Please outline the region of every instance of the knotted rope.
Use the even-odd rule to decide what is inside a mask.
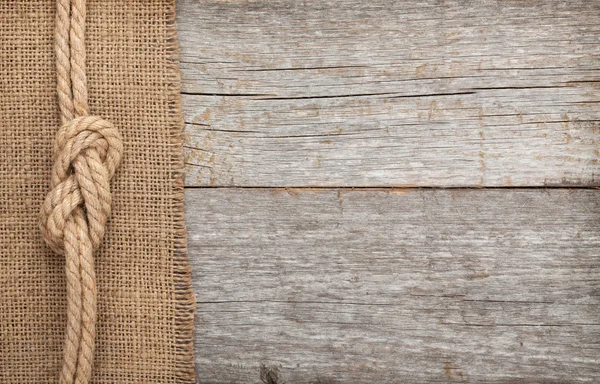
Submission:
[[[55,47],[57,64],[57,84],[60,115],[62,124],[56,136],[50,190],[41,209],[41,230],[45,241],[53,251],[65,257],[66,263],[67,299],[67,325],[63,349],[63,361],[59,379],[61,384],[74,383],[81,384],[88,383],[91,378],[95,338],[96,308],[97,296],[93,254],[100,246],[104,235],[106,223],[111,211],[111,196],[109,182],[119,164],[123,147],[120,136],[113,125],[99,117],[88,116],[87,83],[85,69],[85,46],[84,42],[86,9],[86,0],[57,0]]]

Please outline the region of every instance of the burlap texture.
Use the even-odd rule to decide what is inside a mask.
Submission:
[[[180,135],[182,126],[179,90],[174,0],[89,0],[86,33],[90,113],[112,121],[123,137],[124,153],[121,165],[112,181],[113,209],[103,246],[95,258],[98,284],[98,320],[93,383],[193,383],[194,379],[192,338],[194,302],[187,259],[183,206],[182,162]],[[38,224],[40,206],[48,190],[54,137],[59,126],[54,48],[55,0],[0,0],[0,360],[0,383],[55,383],[61,363],[63,337],[66,324],[66,295],[64,261],[44,245]]]

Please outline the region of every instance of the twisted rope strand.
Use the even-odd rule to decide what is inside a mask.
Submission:
[[[54,162],[49,191],[41,208],[40,225],[45,243],[57,254],[64,255],[67,286],[67,324],[63,348],[63,361],[59,376],[60,384],[87,384],[91,380],[96,330],[97,306],[97,293],[93,254],[101,245],[111,208],[110,180],[119,164],[123,148],[120,136],[112,124],[98,117],[88,115],[88,97],[85,67],[85,46],[84,42],[86,9],[86,0],[57,0],[55,45],[57,72],[57,89],[61,126],[56,136]]]
[[[71,26],[70,31],[71,75],[73,91],[73,102],[76,116],[86,116],[88,113],[88,102],[87,81],[85,69],[85,65],[86,55],[84,39],[85,31],[86,5],[86,0],[71,0]],[[66,0],[58,0],[63,2]]]
[[[72,98],[71,83],[70,73],[71,69],[69,57],[70,57],[69,37],[70,25],[70,0],[57,0],[56,30],[55,31],[55,49],[57,69],[57,83],[58,99],[60,111],[61,124],[64,124],[73,119],[74,115],[74,110]]]

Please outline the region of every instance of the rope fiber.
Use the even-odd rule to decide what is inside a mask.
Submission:
[[[56,253],[65,257],[65,265],[67,288],[67,324],[63,347],[63,361],[58,380],[62,384],[87,384],[91,380],[96,332],[97,306],[97,294],[93,255],[101,245],[111,208],[111,195],[109,182],[120,162],[123,147],[120,135],[111,123],[99,117],[89,115],[87,84],[85,64],[86,59],[84,38],[85,34],[86,0],[57,0],[55,47],[56,56],[58,103],[62,125],[57,133],[54,149],[54,163],[51,176],[50,189],[41,208],[40,227],[45,243]]]

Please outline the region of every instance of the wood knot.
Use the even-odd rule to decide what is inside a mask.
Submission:
[[[278,367],[274,366],[267,367],[266,365],[262,364],[260,366],[260,377],[261,381],[265,384],[285,384],[280,377],[280,373]]]

